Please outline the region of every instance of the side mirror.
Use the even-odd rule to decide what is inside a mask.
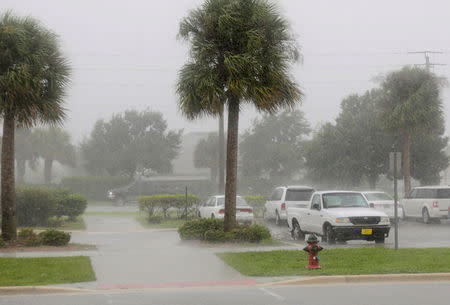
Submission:
[[[313,204],[312,208],[318,210],[320,210],[320,204],[315,203],[317,204]]]

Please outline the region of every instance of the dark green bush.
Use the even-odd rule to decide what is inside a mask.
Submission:
[[[5,248],[6,247],[6,243],[0,236],[0,248]]]
[[[49,217],[55,215],[57,205],[57,201],[50,190],[42,188],[25,188],[23,189],[17,189],[16,192],[17,221],[19,226],[43,226],[47,225]]]
[[[75,221],[76,217],[83,214],[87,206],[87,201],[86,197],[80,195],[74,194],[66,194],[58,199],[56,212],[56,216],[60,217],[63,216],[68,216],[70,221]]]
[[[68,244],[71,238],[70,234],[65,232],[53,229],[48,229],[48,230],[41,232],[39,235],[43,245],[54,246],[64,246]]]
[[[271,238],[270,231],[265,227],[260,225],[240,226],[228,233],[224,231],[223,220],[213,219],[202,219],[196,220],[189,221],[179,228],[178,232],[182,240],[202,240],[212,242],[223,242],[227,241],[240,242],[259,242],[265,239]]]
[[[70,189],[71,192],[83,195],[89,199],[94,200],[106,200],[107,192],[108,190],[129,184],[132,180],[130,178],[118,176],[91,176],[77,177],[66,177],[62,179],[60,185],[61,187]]]
[[[24,228],[19,231],[18,236],[19,241],[24,245],[28,247],[40,246],[41,245],[41,241],[38,235],[30,228]]]
[[[209,230],[219,230],[223,231],[223,221],[218,219],[200,219],[198,220],[193,220],[185,222],[178,230],[181,239],[186,240],[204,240],[205,232]]]

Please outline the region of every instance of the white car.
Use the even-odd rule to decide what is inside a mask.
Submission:
[[[217,195],[215,196],[211,196],[199,209],[199,214],[200,218],[214,218],[223,219],[225,211],[225,195]],[[240,196],[236,196],[236,218],[237,222],[242,223],[252,223],[254,217],[253,212],[253,208],[247,204],[245,200]]]
[[[390,228],[390,224],[389,217],[383,212],[370,208],[368,203],[360,192],[344,191],[325,191],[314,193],[308,207],[304,208],[298,208],[294,207],[288,208],[288,223],[293,239],[304,240],[305,234],[314,234],[322,236],[322,240],[332,244],[337,241],[358,240],[363,240],[374,241],[377,243],[384,243],[389,234]]]
[[[274,219],[277,225],[281,225],[282,223],[286,223],[287,217],[286,211],[288,207],[305,207],[309,204],[311,197],[315,190],[309,186],[280,186],[275,189],[265,204],[264,213],[264,218],[269,220]]]
[[[378,210],[385,212],[389,217],[392,221],[395,217],[395,212],[394,199],[385,192],[375,191],[365,191],[361,193],[369,203],[370,206]],[[404,216],[403,209],[401,204],[398,204],[398,218],[403,220]]]
[[[406,218],[421,218],[425,224],[435,221],[440,221],[440,219],[449,217],[450,201],[450,186],[424,186],[422,187],[417,187],[413,188],[409,195],[401,201],[403,206]]]

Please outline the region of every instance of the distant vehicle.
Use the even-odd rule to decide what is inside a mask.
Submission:
[[[199,214],[200,218],[214,218],[223,219],[225,211],[225,195],[216,195],[210,197],[199,209]],[[254,216],[253,213],[253,208],[246,203],[245,199],[240,196],[236,196],[236,218],[237,222],[241,223],[245,223],[252,224]]]
[[[364,197],[360,192],[344,191],[324,191],[314,193],[309,205],[301,208],[295,207],[291,207],[287,209],[288,219],[288,224],[293,238],[296,239],[304,240],[305,234],[314,234],[322,236],[322,240],[332,244],[337,241],[358,240],[363,240],[374,241],[377,243],[385,243],[385,238],[389,236],[390,224],[389,217],[383,212],[370,208],[368,203]]]
[[[374,208],[385,212],[389,217],[392,221],[394,219],[395,213],[394,199],[385,192],[375,191],[365,191],[361,193],[369,203],[369,206]],[[398,204],[398,216],[399,220],[404,218],[404,212],[401,204]]]
[[[286,211],[287,207],[305,207],[309,204],[311,197],[315,190],[315,189],[309,186],[280,186],[274,190],[265,204],[264,213],[264,218],[269,220],[274,219],[276,224],[279,225],[286,223],[287,218]]]
[[[409,195],[402,200],[402,204],[406,218],[417,218],[422,219],[424,223],[439,222],[443,218],[449,218],[450,204],[450,186],[424,186],[422,187],[417,187],[413,188]]]
[[[115,202],[120,205],[132,202],[137,202],[137,197],[142,196],[147,196],[159,194],[184,194],[187,186],[189,193],[198,195],[199,197],[205,196],[210,193],[214,186],[208,177],[190,176],[155,176],[153,177],[143,178],[134,181],[126,186],[109,190],[107,194],[108,199]]]

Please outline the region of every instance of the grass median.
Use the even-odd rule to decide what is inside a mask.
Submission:
[[[92,268],[90,258],[82,256],[76,256],[72,257],[19,258],[0,258],[0,268],[1,272],[0,281],[0,286],[32,286],[54,284],[72,283],[94,281],[96,279],[95,274]]]
[[[378,274],[423,273],[437,273],[450,272],[450,248],[401,249],[397,250],[382,248],[353,248],[351,249],[325,249],[319,253],[320,262],[324,269],[319,270],[308,270],[304,267],[308,264],[307,252],[297,250],[282,250],[262,252],[221,253],[217,255],[229,265],[244,275],[251,276],[284,276],[307,275],[355,275]]]

